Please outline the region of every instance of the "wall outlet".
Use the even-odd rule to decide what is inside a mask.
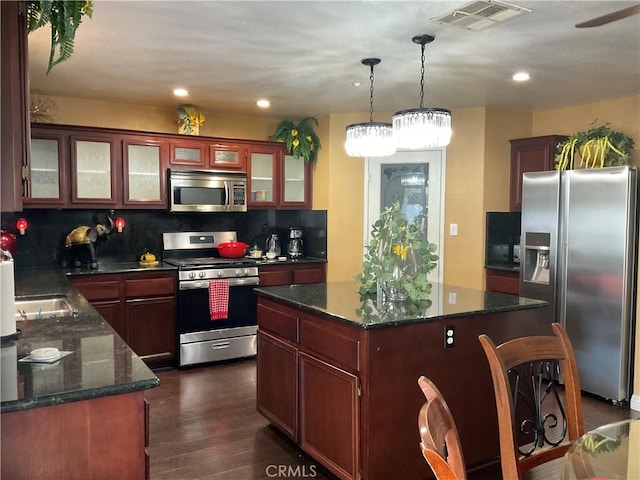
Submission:
[[[454,330],[455,330],[453,326],[445,326],[444,329],[444,347],[447,348],[451,348],[455,346],[455,339]]]

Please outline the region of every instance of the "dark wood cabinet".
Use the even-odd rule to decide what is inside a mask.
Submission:
[[[17,480],[30,480],[38,478],[64,479],[119,479],[144,480],[149,478],[147,455],[148,417],[145,413],[144,395],[141,391],[6,413],[2,414],[1,444],[2,456],[2,478]]]
[[[554,167],[554,159],[557,152],[557,145],[566,139],[566,136],[554,135],[543,136],[517,139],[510,140],[511,144],[510,179],[510,211],[520,211],[522,204],[522,174],[528,172],[552,170]]]
[[[321,283],[326,281],[326,263],[304,263],[294,264],[288,263],[286,264],[271,264],[259,266],[260,286],[273,286],[294,284],[317,283]]]
[[[1,92],[0,97],[1,122],[0,139],[0,159],[2,175],[0,177],[0,212],[22,211],[23,205],[23,167],[28,158],[29,124],[28,55],[28,46],[26,22],[26,12],[27,2],[13,1],[1,1],[0,6],[0,16],[1,20],[0,33],[2,47],[0,57]]]
[[[485,268],[485,275],[486,283],[485,290],[487,291],[503,293],[515,295],[519,295],[519,271],[512,271],[497,269]]]
[[[133,131],[116,129],[48,124],[31,124],[30,144],[31,150],[30,160],[25,169],[25,190],[24,205],[28,208],[68,208],[161,209],[167,207],[167,168],[182,170],[201,169],[247,171],[247,197],[248,208],[311,209],[312,169],[301,160],[287,155],[283,144],[276,142],[226,139]],[[22,169],[16,167],[15,180],[21,186]]]
[[[359,473],[359,391],[359,377],[301,351],[299,355],[300,429],[299,443],[302,449],[308,452],[341,478],[350,479],[358,479]]]
[[[139,357],[151,366],[171,365],[175,360],[177,338],[175,321],[176,313],[176,301],[175,297],[176,277],[174,272],[137,273],[71,276],[71,280],[81,293],[115,330]]]
[[[342,479],[357,479],[359,471],[359,399],[361,391],[358,375],[358,335],[331,325],[325,330],[320,319],[287,306],[261,300],[258,308],[257,403],[258,411],[290,438]]]
[[[284,144],[277,144],[254,145],[248,146],[246,152],[249,189],[250,193],[248,203],[249,208],[311,209],[312,183],[312,170],[310,165],[305,164],[303,158],[296,158],[287,154]]]
[[[296,441],[298,432],[298,401],[297,397],[298,385],[298,351],[295,346],[264,331],[258,331],[257,365],[257,395],[259,399],[257,407],[259,412],[267,418],[292,440]]]

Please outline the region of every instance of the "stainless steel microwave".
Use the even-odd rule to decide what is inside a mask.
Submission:
[[[247,210],[247,197],[246,193],[247,175],[243,172],[233,172],[209,170],[177,170],[169,169],[168,174],[169,210],[173,212],[243,212]]]

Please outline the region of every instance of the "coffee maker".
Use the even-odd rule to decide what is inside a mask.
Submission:
[[[290,227],[288,237],[289,238],[287,252],[290,258],[294,259],[302,257],[304,252],[303,244],[304,230],[300,227]]]

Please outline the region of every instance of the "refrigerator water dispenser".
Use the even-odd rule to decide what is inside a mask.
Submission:
[[[524,260],[521,264],[523,279],[526,282],[548,285],[550,282],[550,233],[530,232],[525,232]]]

